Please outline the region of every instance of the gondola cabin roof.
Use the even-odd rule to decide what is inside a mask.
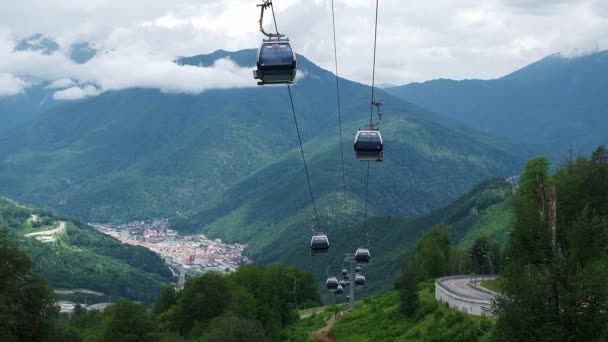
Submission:
[[[326,287],[331,290],[334,289],[336,289],[339,285],[339,283],[336,277],[328,277],[326,281]]]
[[[369,262],[371,259],[371,255],[368,249],[364,248],[360,248],[356,250],[355,255],[355,261],[362,264],[365,263],[369,263]]]
[[[343,287],[340,285],[339,284],[335,291],[335,294],[341,294],[345,291],[343,291]]]
[[[366,280],[365,276],[361,275],[357,275],[354,282],[356,287],[361,287],[365,286],[366,282]]]

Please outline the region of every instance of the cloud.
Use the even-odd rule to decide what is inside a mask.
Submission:
[[[96,87],[88,85],[82,88],[78,87],[70,87],[70,88],[58,91],[53,94],[53,98],[56,100],[77,100],[85,98],[91,96],[97,96],[100,92]]]
[[[256,86],[250,69],[237,66],[234,62],[228,59],[219,60],[209,67],[182,66],[175,64],[169,56],[155,54],[141,45],[133,44],[128,46],[106,51],[85,64],[76,64],[65,55],[57,53],[46,55],[39,51],[0,51],[0,57],[4,62],[0,67],[0,72],[11,73],[17,76],[41,82],[51,82],[46,88],[63,90],[55,92],[54,98],[58,100],[73,100],[96,95],[109,90],[118,90],[130,88],[153,88],[168,92],[178,92],[192,94],[197,94],[210,89],[242,87],[252,87]],[[24,88],[22,84],[18,90]]]
[[[68,78],[62,78],[64,79],[59,79],[52,82],[47,87],[47,88],[52,89],[63,89],[71,87],[75,85],[74,81]]]
[[[194,93],[213,87],[243,86],[254,83],[249,72],[220,64],[209,70],[179,69],[169,63],[174,57],[208,53],[218,49],[233,50],[257,47],[261,39],[257,24],[259,11],[254,0],[129,0],[92,0],[85,3],[68,0],[22,0],[5,3],[0,14],[0,60],[5,61],[3,51],[12,51],[15,40],[40,32],[56,39],[63,50],[44,60],[30,56],[20,55],[23,60],[0,66],[0,71],[20,77],[33,75],[51,81],[70,77],[79,84],[94,84],[102,91],[116,87],[139,86],[157,87],[166,91],[179,91]],[[496,78],[555,52],[583,51],[608,48],[608,2],[604,0],[549,0],[545,1],[519,0],[462,0],[442,1],[410,0],[405,7],[402,0],[382,0],[379,13],[377,69],[376,78],[378,82],[400,84],[437,78]],[[295,50],[328,70],[334,69],[331,9],[329,0],[274,0],[279,30],[289,35]],[[341,76],[366,83],[371,81],[374,10],[375,2],[366,0],[336,0],[335,5],[338,52]],[[81,69],[67,64],[61,57],[73,42],[94,42],[100,52]],[[273,27],[268,16],[264,27]]]
[[[16,95],[22,93],[27,86],[26,82],[10,74],[0,72],[0,97]]]

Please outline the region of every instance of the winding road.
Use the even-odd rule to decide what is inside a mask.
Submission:
[[[473,282],[471,277],[466,275],[459,276],[451,276],[437,279],[435,283],[435,299],[446,304],[452,309],[475,315],[479,315],[488,316],[492,315],[492,308],[494,300],[499,294],[484,288]],[[491,277],[485,277],[486,280],[493,278]]]
[[[470,278],[466,276],[462,278],[454,278],[446,279],[442,281],[442,285],[455,294],[466,298],[480,300],[493,300],[495,296],[487,290],[485,291],[479,288],[479,285],[475,286],[470,282]]]

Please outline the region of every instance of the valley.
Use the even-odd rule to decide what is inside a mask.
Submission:
[[[136,221],[125,224],[109,224],[89,223],[88,225],[96,229],[100,232],[115,238],[123,243],[147,248],[161,256],[169,266],[177,270],[186,272],[193,276],[207,271],[234,272],[239,265],[252,263],[250,259],[242,255],[243,251],[248,245],[239,243],[233,244],[223,243],[221,239],[211,239],[202,234],[192,235],[182,235],[175,231],[168,228],[168,219],[154,219],[150,221]]]
[[[522,4],[518,1],[416,4],[328,1],[248,4],[251,18],[240,1],[206,3],[161,1],[147,4],[109,0],[92,4],[26,4],[30,11],[8,5],[0,17],[0,100],[0,341],[81,342],[148,341],[152,342],[453,341],[604,341],[608,333],[608,210],[608,96],[608,39],[608,8],[597,1]],[[590,49],[572,51],[574,45],[595,47]]]

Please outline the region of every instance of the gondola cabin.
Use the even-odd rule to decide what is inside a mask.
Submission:
[[[338,288],[339,284],[339,283],[336,277],[332,276],[333,277],[328,277],[326,281],[326,285],[327,289],[331,291],[335,291]]]
[[[271,84],[289,84],[293,83],[296,76],[297,68],[296,56],[287,38],[276,39],[264,40],[258,51],[257,66],[257,70],[254,70],[254,78],[259,80],[258,85]]]
[[[364,287],[366,283],[366,279],[364,275],[358,274],[355,279],[354,281],[355,287],[359,288]]]
[[[355,261],[359,264],[367,264],[369,263],[371,259],[371,255],[368,249],[364,248],[360,248],[356,250],[355,255]]]
[[[329,241],[326,235],[324,234],[315,234],[311,239],[310,246],[310,250],[312,255],[323,255],[328,253],[329,247]]]
[[[356,135],[354,145],[355,154],[357,159],[363,161],[383,161],[383,140],[381,134],[379,130],[359,130]]]
[[[348,271],[346,269],[342,269],[341,274],[343,277],[348,275]]]
[[[343,294],[344,290],[342,286],[340,285],[339,284],[337,288],[336,288],[334,292],[336,295]]]

